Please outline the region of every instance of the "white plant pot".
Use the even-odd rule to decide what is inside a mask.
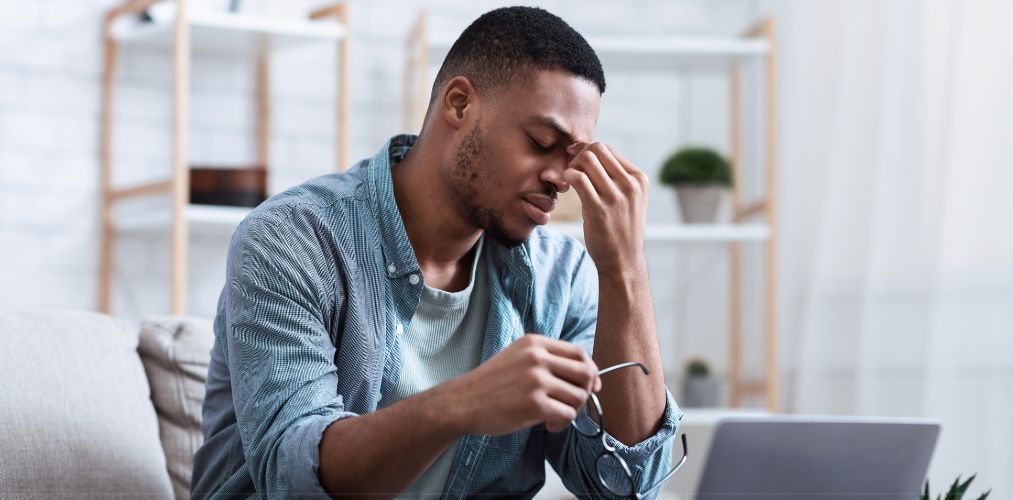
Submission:
[[[682,407],[690,408],[709,407],[715,407],[719,406],[720,392],[720,383],[717,377],[709,376],[690,376],[683,379],[683,388],[682,399],[677,403]]]
[[[715,223],[722,196],[729,188],[722,186],[703,186],[683,185],[675,187],[682,218],[685,223]]]

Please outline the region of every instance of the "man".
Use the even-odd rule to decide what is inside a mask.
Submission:
[[[592,138],[605,81],[599,60],[585,40],[559,17],[535,8],[504,8],[482,15],[456,40],[438,75],[420,136],[395,136],[372,158],[361,161],[346,173],[325,175],[278,195],[254,210],[238,227],[229,248],[226,283],[219,302],[203,423],[205,443],[195,456],[193,496],[417,496],[534,495],[543,484],[546,459],[572,492],[593,497],[649,491],[670,471],[672,437],[682,415],[664,386],[643,248],[647,176],[620,155]],[[583,204],[586,250],[573,239],[545,230],[558,193],[575,188]],[[599,378],[598,369],[638,361],[651,370],[623,369]],[[591,394],[599,396],[605,435],[595,434],[596,407],[587,405]]]

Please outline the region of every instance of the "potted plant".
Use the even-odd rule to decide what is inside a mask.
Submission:
[[[713,407],[718,406],[719,394],[719,382],[716,377],[712,375],[708,363],[701,358],[694,358],[687,363],[686,376],[683,382],[683,393],[680,405],[684,407]]]
[[[691,223],[711,223],[715,221],[722,194],[727,192],[733,185],[733,174],[730,162],[715,150],[705,147],[687,147],[676,152],[665,161],[660,172],[660,182],[665,185],[674,186],[684,222]]]
[[[976,473],[962,483],[960,481],[960,476],[953,482],[945,496],[937,495],[937,500],[962,500],[965,493],[976,476]],[[919,500],[931,500],[929,489],[929,482],[926,480],[923,491]],[[986,500],[991,490],[980,495],[976,500]]]

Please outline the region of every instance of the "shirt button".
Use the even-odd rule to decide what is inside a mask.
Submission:
[[[418,275],[414,274],[410,275],[409,280],[412,285],[415,285],[419,283],[420,279]]]
[[[392,263],[390,263],[387,268],[387,269],[389,273],[393,273],[396,272],[396,266]]]
[[[397,335],[402,335],[404,331],[404,327],[401,323],[397,323],[395,326],[395,331]]]

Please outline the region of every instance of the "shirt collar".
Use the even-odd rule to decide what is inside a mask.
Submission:
[[[419,266],[407,235],[394,195],[392,181],[391,168],[405,156],[417,140],[415,135],[404,134],[392,137],[371,160],[365,174],[366,183],[370,204],[378,220],[382,250],[385,260],[386,274],[391,277],[400,277],[419,270]]]

